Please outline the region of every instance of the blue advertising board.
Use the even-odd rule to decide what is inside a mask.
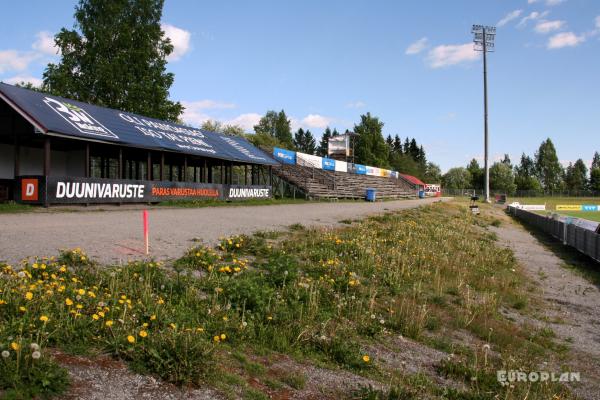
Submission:
[[[325,170],[329,170],[334,171],[335,169],[335,160],[327,158],[322,158],[322,169]]]
[[[367,171],[367,167],[365,165],[355,164],[354,165],[354,169],[356,174],[366,175]]]
[[[160,120],[123,111],[98,106],[10,85],[0,82],[0,98],[26,118],[40,134],[60,136],[154,150],[175,152],[220,159],[257,164],[276,165],[277,163],[271,156],[249,143],[246,139],[203,130],[167,121]]]
[[[296,153],[292,151],[287,150],[276,147],[274,147],[273,152],[273,154],[275,158],[283,163],[288,164],[296,164]]]
[[[594,211],[594,212],[599,210],[599,206],[597,205],[595,205],[585,204],[581,206],[582,211]]]

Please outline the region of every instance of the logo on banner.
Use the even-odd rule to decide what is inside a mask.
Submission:
[[[39,201],[39,196],[38,179],[30,178],[32,179],[22,179],[22,184],[21,188],[22,190],[21,195],[21,199],[25,201]]]
[[[229,198],[270,198],[270,193],[268,188],[229,188]]]
[[[84,134],[113,138],[118,139],[118,136],[92,117],[88,112],[77,106],[48,97],[45,97],[44,102],[66,121],[74,127],[80,132]]]

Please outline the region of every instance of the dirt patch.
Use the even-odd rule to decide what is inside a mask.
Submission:
[[[574,393],[586,399],[597,399],[600,392],[600,288],[563,266],[565,262],[549,249],[543,246],[533,234],[508,218],[503,218],[504,223],[497,227],[489,226],[489,230],[497,235],[498,244],[511,249],[527,276],[535,283],[537,290],[531,294],[540,298],[544,306],[535,317],[520,314],[510,310],[503,310],[505,315],[520,322],[551,329],[559,340],[569,347],[569,371],[581,372],[581,383],[573,385]],[[494,213],[501,215],[502,211],[494,209]]]

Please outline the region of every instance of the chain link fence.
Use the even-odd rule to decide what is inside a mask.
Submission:
[[[600,234],[590,230],[566,222],[525,210],[509,206],[508,209],[510,214],[529,225],[531,225],[563,242],[563,244],[568,245],[587,255],[600,263]]]

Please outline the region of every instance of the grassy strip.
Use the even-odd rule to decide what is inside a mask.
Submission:
[[[6,213],[29,212],[34,210],[35,208],[29,205],[16,203],[17,202],[8,202],[6,203],[0,203],[0,214],[5,213]]]
[[[153,374],[176,384],[211,384],[232,395],[241,390],[247,398],[264,398],[265,394],[245,383],[245,376],[260,377],[265,392],[304,387],[303,377],[268,377],[264,366],[239,353],[287,354],[315,364],[347,369],[391,386],[405,398],[412,394],[456,399],[531,398],[570,398],[566,388],[551,383],[502,386],[495,379],[496,369],[533,369],[559,351],[548,332],[519,326],[499,315],[499,307],[527,309],[527,293],[511,252],[494,247],[492,235],[482,235],[480,226],[487,223],[471,216],[464,206],[440,204],[371,218],[348,227],[332,230],[308,230],[298,226],[286,234],[264,233],[223,239],[217,248],[195,247],[168,268],[152,262],[136,262],[123,267],[96,268],[81,250],[63,252],[58,259],[40,260],[19,269],[3,266],[0,281],[0,347],[5,361],[0,366],[0,387],[26,398],[34,393],[53,394],[62,391],[66,382],[61,378],[50,380],[31,376],[32,367],[47,373],[60,371],[46,355],[47,346],[84,354],[107,353],[124,360],[136,371]],[[388,367],[370,348],[400,334],[447,351],[450,355],[435,366],[437,374],[462,383],[464,390],[440,388],[424,377],[410,377]],[[457,346],[446,338],[454,331],[466,331],[484,345]],[[380,398],[376,391],[365,389],[359,397]],[[15,372],[15,366],[23,356],[31,360]],[[32,358],[35,345],[41,357]]]

